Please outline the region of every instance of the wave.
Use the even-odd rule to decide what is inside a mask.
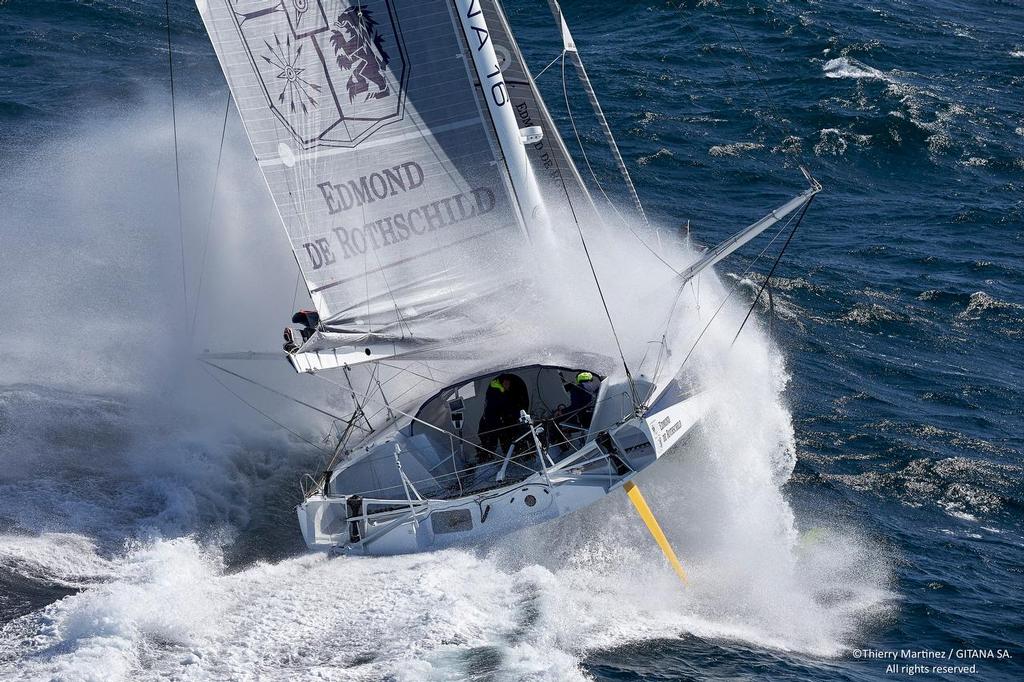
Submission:
[[[654,154],[642,156],[637,159],[637,164],[641,166],[647,166],[652,163],[663,163],[674,158],[674,154],[668,149],[664,148],[659,148]]]
[[[1017,311],[1024,311],[1024,305],[1015,303],[998,300],[985,292],[979,291],[971,294],[966,309],[956,315],[956,319],[963,321],[977,320],[989,316],[1016,316],[1021,314]]]
[[[729,144],[712,146],[708,152],[710,156],[720,157],[733,156],[738,156],[746,152],[762,149],[764,148],[764,144],[749,142],[738,142]]]
[[[965,294],[938,289],[930,289],[919,294],[916,299],[923,302],[951,304],[965,304],[969,301],[969,296]]]
[[[893,83],[899,82],[892,75],[879,70],[855,59],[847,57],[838,57],[826,61],[822,67],[825,77],[836,79],[848,78],[853,79],[881,80]]]
[[[552,569],[539,565],[503,567],[496,558],[454,550],[418,557],[330,560],[321,555],[309,555],[229,573],[217,551],[188,539],[157,542],[125,552],[112,579],[2,627],[1,661],[28,654],[18,669],[20,679],[63,678],[110,679],[157,679],[184,676],[194,679],[282,679],[341,675],[350,680],[410,680],[483,679],[587,680],[580,661],[590,652],[638,641],[676,637],[683,631],[705,639],[751,641],[763,647],[790,649],[795,638],[805,638],[816,654],[833,655],[830,632],[807,620],[822,608],[820,601],[833,600],[835,612],[873,610],[890,597],[864,577],[878,578],[880,562],[862,557],[863,547],[823,528],[800,539],[797,553],[821,596],[787,600],[784,623],[750,619],[751,611],[764,608],[774,589],[755,602],[736,602],[731,615],[700,604],[728,598],[708,575],[689,593],[680,591],[672,576],[639,568],[650,558],[632,548],[584,547],[574,564]],[[839,598],[827,586],[838,577],[850,587]],[[769,571],[760,582],[764,588],[780,577]]]
[[[843,156],[852,143],[859,146],[878,145],[901,149],[924,144],[933,162],[949,154],[951,162],[968,167],[1012,165],[1013,160],[999,157],[1016,153],[1012,145],[1001,145],[1000,156],[993,157],[987,134],[979,132],[989,116],[964,89],[952,89],[944,78],[896,69],[884,71],[847,56],[827,60],[821,67],[825,78],[855,80],[856,87],[839,89],[833,100],[839,106],[837,113],[848,125],[834,125],[821,131],[815,150],[819,156]],[[856,116],[846,115],[850,110],[858,112]]]
[[[900,469],[893,471],[871,471],[859,474],[823,474],[826,479],[836,481],[857,490],[868,491],[897,499],[909,506],[916,507],[933,504],[952,516],[968,520],[994,516],[1009,504],[1018,505],[1021,501],[1016,492],[1017,482],[1024,471],[1020,466],[993,463],[971,458],[954,457],[942,459],[919,458],[909,461]],[[920,434],[921,438],[935,435],[947,437],[951,435],[937,430],[937,434]]]
[[[876,303],[856,304],[853,309],[849,311],[841,317],[840,321],[861,326],[871,326],[883,323],[904,322],[908,321],[908,317]]]
[[[861,147],[865,147],[871,144],[872,135],[852,133],[834,128],[827,128],[819,131],[819,138],[813,149],[817,156],[844,156],[851,144]]]

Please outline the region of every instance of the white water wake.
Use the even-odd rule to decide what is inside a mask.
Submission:
[[[616,494],[583,513],[519,533],[485,548],[392,558],[327,558],[268,550],[294,522],[289,493],[299,471],[315,468],[309,450],[231,407],[221,390],[188,373],[190,344],[173,341],[179,318],[174,234],[154,206],[168,168],[157,163],[167,138],[142,119],[123,124],[154,143],[131,158],[70,154],[40,161],[39,175],[61,178],[65,203],[27,212],[19,219],[38,228],[3,271],[32,273],[45,318],[65,320],[69,338],[53,340],[59,364],[39,357],[40,339],[18,336],[17,359],[0,365],[2,384],[25,382],[3,393],[2,463],[0,513],[15,530],[0,536],[0,570],[80,591],[14,619],[0,630],[0,675],[12,679],[290,679],[312,675],[328,679],[584,679],[587,654],[635,641],[691,634],[818,656],[836,656],[889,601],[887,563],[849,532],[824,530],[804,539],[782,490],[796,459],[792,420],[783,395],[788,376],[780,354],[752,323],[731,352],[726,349],[744,312],[741,300],[726,306],[690,360],[700,382],[721,392],[717,411],[686,452],[679,451],[646,472],[640,484],[692,575],[684,591],[624,499]],[[272,237],[277,229],[249,199],[263,188],[251,169],[239,164],[223,218],[228,224],[220,249],[238,255],[218,270],[226,280],[274,278],[275,268],[246,266],[254,251],[288,255]],[[727,291],[717,277],[705,275],[698,291],[688,291],[685,324],[695,338]],[[291,301],[273,304],[238,301],[245,324],[232,331],[238,339],[257,338],[279,325]],[[42,260],[34,247],[78,237],[74,266]],[[651,273],[629,272],[627,299],[662,281]],[[97,150],[114,143],[106,131],[85,132],[81,146]],[[192,162],[210,163],[203,141],[192,139]],[[624,263],[638,246],[627,236],[615,257]],[[243,560],[231,559],[240,544],[256,547]],[[244,141],[236,140],[233,158],[245,159]],[[214,294],[213,309],[231,304]]]

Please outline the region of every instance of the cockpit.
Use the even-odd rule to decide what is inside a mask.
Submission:
[[[584,443],[592,421],[602,378],[598,373],[583,369],[537,365],[480,376],[443,390],[424,403],[411,426],[413,435],[421,434],[438,446],[452,450],[455,460],[462,464],[462,469],[480,468],[490,463],[499,463],[507,468],[504,481],[524,477],[537,470],[540,464],[536,445],[540,443],[553,461],[578,448]]]
[[[598,450],[590,460],[572,466],[584,472],[594,468],[604,478],[624,468],[604,456],[616,450],[608,440],[607,430],[635,412],[630,388],[622,382],[612,385],[610,380],[589,369],[533,365],[479,375],[442,389],[423,402],[415,417],[393,435],[335,469],[325,494],[371,500],[456,499],[515,483],[537,473],[549,471],[597,441]]]
[[[409,424],[400,430],[395,439],[380,444],[336,471],[329,488],[332,494],[391,500],[413,498],[451,499],[508,485],[549,469],[586,446],[594,431],[604,431],[633,412],[633,402],[625,386],[603,386],[607,378],[590,369],[545,365],[532,365],[484,374],[444,388],[424,402]]]

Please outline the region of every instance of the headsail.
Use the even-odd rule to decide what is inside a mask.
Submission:
[[[200,0],[197,2],[322,324],[335,343],[431,342],[493,324],[486,306],[489,295],[508,287],[517,270],[507,266],[520,250],[530,221],[517,197],[516,174],[510,173],[492,114],[488,110],[455,4],[445,0]]]

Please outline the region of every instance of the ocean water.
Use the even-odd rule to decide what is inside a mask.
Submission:
[[[695,323],[735,288],[734,300],[705,338],[695,362],[728,396],[690,455],[670,457],[645,475],[643,489],[693,576],[683,591],[620,495],[585,513],[515,535],[485,547],[409,557],[331,560],[305,552],[293,519],[300,474],[315,469],[321,453],[232,398],[189,360],[202,347],[271,349],[295,301],[295,271],[235,113],[228,113],[220,171],[216,173],[227,94],[216,62],[191,2],[171,8],[184,218],[186,306],[183,300],[163,4],[147,0],[9,1],[0,12],[0,679],[223,679],[456,680],[899,679],[861,651],[1008,651],[1010,658],[949,660],[977,669],[948,678],[1010,680],[1024,678],[1024,463],[1024,7],[1007,1],[562,3],[646,209],[667,234],[689,229],[697,243],[713,244],[804,188],[797,164],[806,163],[824,186],[776,272],[772,308],[762,304],[734,354],[726,347],[772,262],[750,246],[693,289]],[[543,2],[506,3],[534,72],[557,56],[557,36]],[[626,205],[596,128],[580,130],[599,180]],[[296,408],[253,394],[252,402],[306,437],[322,426]],[[538,80],[556,117],[565,115],[557,64]],[[292,394],[311,389],[286,368],[271,364],[264,371]],[[642,293],[650,281],[615,283]]]

